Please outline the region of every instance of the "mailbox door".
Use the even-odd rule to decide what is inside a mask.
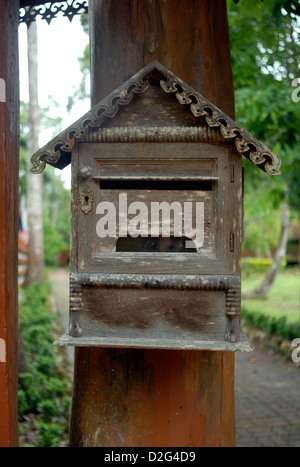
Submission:
[[[85,272],[123,273],[204,274],[238,274],[240,270],[240,252],[242,221],[242,197],[240,161],[230,148],[199,143],[108,143],[98,144],[84,143],[79,145],[76,161],[72,163],[74,184],[73,205],[78,204],[73,211],[73,244],[74,270]],[[185,215],[181,223],[178,217],[180,207]],[[139,231],[140,241],[135,239]],[[159,210],[159,221],[155,214]],[[180,223],[183,231],[180,236]]]

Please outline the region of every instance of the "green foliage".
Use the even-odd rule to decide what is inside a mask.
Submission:
[[[292,2],[281,0],[269,0],[264,2],[245,0],[240,0],[236,6],[233,1],[228,0],[228,9],[233,68],[235,83],[238,88],[245,87],[259,87],[273,81],[274,77],[280,81],[298,77],[299,69],[298,59],[299,55],[299,40],[297,36],[297,29],[299,33],[299,18],[286,7]],[[298,6],[298,17],[299,15],[299,4]]]
[[[300,337],[300,324],[291,323],[287,321],[287,316],[275,317],[252,311],[249,311],[246,307],[242,307],[241,315],[242,317],[242,323],[247,324],[262,330],[272,335],[278,335],[290,340]]]
[[[69,251],[70,237],[70,190],[65,188],[62,180],[53,167],[49,166],[43,175],[44,225],[44,248],[45,264],[48,266],[58,266],[60,254],[65,251]],[[28,130],[28,105],[21,101],[20,114],[21,142],[20,149],[20,172],[19,177],[20,193],[20,197],[26,199],[26,168],[28,160],[27,146]],[[42,129],[51,129],[53,135],[61,131],[61,117],[53,118],[49,116],[50,106],[41,110],[41,125]],[[58,108],[57,102],[51,99],[51,109]]]
[[[281,177],[269,177],[244,158],[245,176],[245,240],[243,249],[259,256],[270,255],[279,240],[280,222],[280,214],[279,205],[287,193],[291,208],[297,210],[300,204],[300,183],[299,179],[300,165],[300,105],[292,101],[293,79],[300,77],[300,62],[299,19],[296,15],[300,14],[298,1],[275,0],[261,1],[240,0],[236,5],[232,0],[228,0],[228,11],[232,61],[235,88],[236,120],[251,133],[277,153],[282,158]]]
[[[31,155],[29,155],[27,149],[28,127],[28,103],[21,101],[20,106],[20,160],[19,175],[20,197],[26,197],[26,174],[28,159]],[[62,119],[59,115],[54,118],[49,116],[50,108],[53,109],[54,108],[59,109],[59,104],[52,98],[48,98],[52,100],[48,107],[40,109],[41,119],[41,131],[51,129],[51,133],[54,138],[55,133],[56,134],[61,131]]]
[[[251,275],[249,274],[266,272],[272,263],[272,258],[266,257],[262,258],[254,257],[245,257],[247,258],[242,258],[242,266],[243,276],[248,276]],[[282,268],[286,267],[286,261],[285,259],[282,265]]]
[[[66,420],[70,407],[70,381],[66,378],[62,380],[58,369],[53,341],[53,327],[55,318],[49,310],[48,298],[50,291],[50,286],[47,282],[43,284],[33,284],[22,291],[24,295],[20,304],[20,317],[21,329],[27,367],[27,372],[19,375],[19,387],[18,391],[19,403],[19,418],[21,422],[26,414],[36,414],[40,437],[39,442],[41,446],[48,447],[57,446],[62,434],[66,434]]]
[[[242,323],[261,329],[272,335],[282,336],[288,340],[292,340],[300,336],[299,294],[299,270],[282,267],[277,277],[275,286],[273,292],[265,299],[260,299],[246,298],[242,295],[242,308],[241,315]],[[247,265],[243,264],[242,271],[242,294],[247,293],[255,287],[257,283],[261,282],[264,272],[257,273],[256,269],[255,261],[260,262],[262,261],[257,259],[252,259],[251,272],[247,269]]]
[[[289,186],[290,203],[295,207],[299,206],[300,198],[299,177],[294,174],[299,173],[300,165],[300,106],[292,100],[292,80],[300,75],[299,61],[300,43],[298,36],[299,22],[294,15],[290,15],[282,8],[286,2],[255,2],[249,9],[249,2],[242,1],[237,5],[229,4],[229,20],[236,104],[236,117],[240,124],[262,141],[282,158],[282,175],[276,182],[278,195],[282,194],[284,183]],[[245,182],[246,192],[256,176],[247,164],[247,169]],[[272,188],[270,183],[264,182],[260,191]]]
[[[60,443],[61,438],[64,433],[63,429],[59,423],[50,423],[42,421],[38,422],[38,426],[40,434],[40,446],[43,447],[58,447]]]
[[[59,266],[59,256],[64,251],[69,251],[70,239],[70,218],[71,196],[70,190],[65,188],[63,182],[60,177],[56,174],[55,169],[49,166],[44,174],[44,183],[43,194],[45,202],[44,207],[44,248],[45,264],[48,266]]]
[[[282,267],[276,278],[275,284],[272,290],[272,293],[268,294],[267,298],[247,298],[245,295],[256,287],[261,282],[264,277],[264,272],[259,273],[251,271],[251,273],[245,269],[243,264],[242,271],[242,309],[246,309],[249,314],[253,315],[255,320],[257,315],[263,315],[268,317],[272,322],[273,318],[277,322],[281,323],[283,316],[291,329],[295,327],[297,333],[300,322],[299,307],[299,270],[288,267]]]
[[[270,85],[263,89],[253,90],[249,88],[242,88],[236,91],[236,107],[239,118],[239,122],[254,134],[275,152],[281,156],[282,162],[282,166],[281,170],[282,174],[279,178],[271,179],[262,178],[262,175],[254,174],[253,169],[249,165],[243,164],[247,167],[246,176],[246,189],[248,194],[253,186],[253,178],[257,178],[255,185],[261,193],[267,189],[269,193],[269,202],[273,199],[276,205],[283,197],[284,186],[287,185],[289,188],[288,192],[290,205],[296,208],[300,205],[300,185],[298,175],[300,171],[300,106],[293,102],[291,98],[291,88],[280,81],[280,83]]]
[[[67,240],[59,233],[57,229],[47,217],[44,221],[44,254],[45,264],[48,266],[59,266],[59,260],[60,256],[63,251],[69,251],[69,244]]]
[[[245,198],[245,215],[244,224],[245,236],[243,244],[243,252],[245,256],[272,257],[272,253],[276,248],[280,232],[280,211],[277,207],[275,208],[273,203],[267,202],[270,198],[269,191],[261,189],[254,184],[254,186],[249,185]]]

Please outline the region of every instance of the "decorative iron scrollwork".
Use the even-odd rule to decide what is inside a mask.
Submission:
[[[20,11],[19,23],[24,23],[28,26],[39,17],[44,20],[46,20],[49,25],[53,19],[57,18],[60,13],[62,16],[68,18],[71,23],[75,15],[79,15],[84,13],[88,13],[88,0],[65,0],[63,1],[59,1],[52,3],[47,3],[43,5],[33,6],[21,8]]]

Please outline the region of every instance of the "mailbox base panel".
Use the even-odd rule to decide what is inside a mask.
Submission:
[[[67,334],[60,337],[54,344],[60,346],[86,347],[117,348],[147,349],[186,350],[198,350],[236,352],[252,352],[253,348],[249,342],[247,336],[241,332],[241,340],[237,343],[232,343],[224,341],[207,341],[192,339],[179,340],[173,339],[167,339],[163,343],[161,339],[145,339],[138,338],[134,339],[126,338],[119,338],[115,337],[112,339],[105,337],[90,337],[74,338]]]
[[[168,278],[167,285],[165,276],[139,276],[134,278],[118,276],[70,274],[70,335],[63,336],[56,342],[62,345],[138,348],[228,350],[252,351],[245,337],[240,335],[240,318],[239,314],[240,288],[234,277],[215,278],[207,276],[186,276],[185,286],[180,275]],[[128,288],[127,283],[132,284]]]

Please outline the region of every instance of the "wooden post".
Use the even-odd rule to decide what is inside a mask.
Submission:
[[[70,446],[142,447],[219,446],[235,446],[234,383],[234,354],[226,352],[77,348],[75,354],[74,387]],[[226,5],[226,0],[128,0],[112,2],[108,0],[90,0],[91,53],[92,63],[92,106],[153,60],[159,61],[230,116],[234,118],[234,101]]]
[[[0,447],[14,447],[18,445],[17,390],[18,334],[18,192],[19,166],[18,162],[19,150],[19,116],[18,39],[19,0],[0,0],[0,76],[2,85],[0,99],[0,171],[1,175],[0,192],[0,278],[0,341],[1,345],[0,354]]]
[[[234,92],[226,4],[226,0],[165,0],[128,0],[112,2],[105,0],[90,0],[91,58],[92,105],[96,105],[102,99],[150,62],[157,60],[176,75],[234,119]]]

